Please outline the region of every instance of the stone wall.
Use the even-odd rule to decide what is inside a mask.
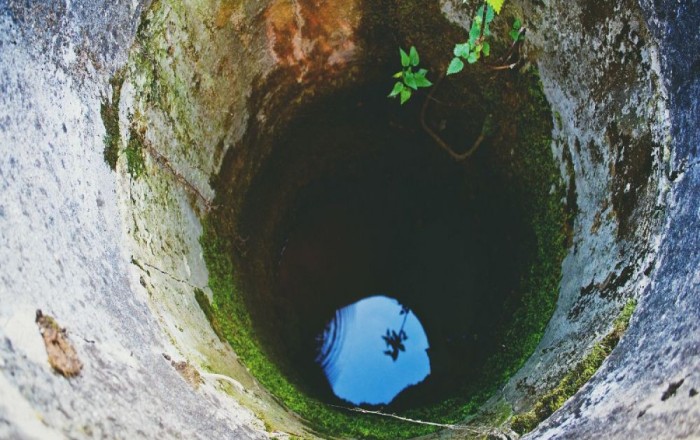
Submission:
[[[217,338],[195,298],[196,288],[208,295],[207,274],[198,240],[201,231],[200,216],[210,208],[214,194],[209,181],[250,126],[251,102],[258,126],[273,128],[277,101],[251,96],[255,86],[281,66],[301,78],[323,80],[317,63],[341,63],[354,50],[345,39],[326,41],[325,52],[306,52],[303,43],[285,52],[274,42],[320,39],[329,32],[321,22],[303,27],[287,9],[256,2],[158,2],[154,7],[138,2],[23,2],[0,0],[0,379],[0,438],[118,437],[263,438],[273,431],[310,435],[298,421],[275,402],[240,365],[231,349]],[[692,29],[700,15],[698,2],[626,2],[513,2],[529,23],[526,57],[537,64],[556,120],[552,149],[570,193],[564,202],[576,207],[571,250],[564,263],[559,305],[538,350],[498,397],[522,411],[557,382],[607,332],[625,300],[636,297],[640,303],[627,334],[593,379],[530,436],[534,438],[666,438],[699,435],[700,333],[698,326],[700,262],[697,232],[700,223],[698,153],[700,80],[697,73],[700,38]],[[133,138],[145,145],[145,177],[131,177],[122,158],[115,173],[103,162],[104,130],[100,109],[113,96],[109,79],[128,63],[118,111],[124,146]],[[36,308],[54,317],[66,331],[84,366],[80,376],[69,380],[52,372],[34,316]],[[265,96],[297,90],[298,80],[273,82]],[[252,174],[259,156],[239,156],[241,176]],[[349,7],[334,28],[350,29],[357,11]],[[443,1],[443,11],[456,22],[462,21],[452,4]],[[200,372],[201,382],[183,366],[182,360]]]

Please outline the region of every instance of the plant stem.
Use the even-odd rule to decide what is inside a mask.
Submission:
[[[443,73],[424,102],[420,114],[420,121],[423,128],[439,146],[443,149],[456,161],[462,161],[472,156],[477,150],[486,137],[483,128],[479,136],[468,150],[462,153],[457,153],[436,133],[430,128],[426,121],[425,117],[427,110],[428,104],[436,90],[445,78],[445,73]]]
[[[482,20],[481,29],[479,37],[478,42],[481,42],[483,40],[484,32],[486,25],[486,13],[489,6],[486,1],[485,3],[484,1],[482,15]]]
[[[523,26],[519,29],[518,34],[518,36],[513,42],[510,47],[508,51],[500,60],[502,62],[506,62],[513,54],[520,41],[520,36],[527,30],[525,26]]]

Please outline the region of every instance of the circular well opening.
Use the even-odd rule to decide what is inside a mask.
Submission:
[[[246,244],[232,247],[245,303],[251,317],[252,327],[262,350],[288,381],[306,397],[334,406],[360,406],[403,412],[419,412],[452,419],[463,413],[465,405],[481,402],[522,364],[533,349],[553,310],[563,248],[564,213],[559,206],[559,178],[548,147],[551,122],[535,76],[527,74],[507,82],[540,112],[511,118],[495,118],[489,137],[470,160],[457,162],[439,148],[416,123],[419,107],[401,108],[385,99],[383,91],[374,85],[340,91],[303,108],[273,137],[271,153],[255,176],[239,210],[236,237]],[[385,297],[396,303],[395,317],[385,313],[386,322],[365,325],[363,338],[354,338],[355,357],[363,357],[369,343],[383,362],[345,369],[356,383],[393,371],[400,376],[403,359],[408,359],[408,340],[421,335],[401,327],[406,315],[416,318],[425,332],[427,348],[411,348],[426,355],[430,373],[407,380],[403,388],[389,392],[396,384],[385,383],[384,398],[340,395],[332,388],[342,365],[331,365],[335,343],[343,345],[338,333],[347,335],[353,322],[343,311],[376,297]],[[471,114],[437,107],[428,114],[428,123],[441,127],[446,139],[474,139],[488,116],[482,108]],[[457,89],[448,84],[442,87],[446,98]]]

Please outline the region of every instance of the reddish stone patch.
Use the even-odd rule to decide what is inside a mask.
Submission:
[[[265,16],[269,49],[277,63],[295,70],[298,81],[308,80],[308,77],[320,77],[338,72],[354,57],[357,47],[354,37],[359,20],[359,9],[354,0],[276,0],[266,9]]]
[[[214,24],[216,28],[221,29],[227,24],[231,17],[235,9],[233,5],[229,4],[223,4],[219,9],[214,20]]]
[[[54,370],[66,377],[73,377],[80,373],[83,366],[74,347],[68,339],[66,330],[60,327],[52,317],[47,315],[43,314],[41,310],[36,310],[36,322],[39,328],[44,341],[47,352],[49,363]]]

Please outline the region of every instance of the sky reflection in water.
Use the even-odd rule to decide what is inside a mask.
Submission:
[[[425,379],[430,373],[430,361],[426,351],[429,347],[427,336],[421,324],[413,312],[401,305],[397,300],[384,296],[371,296],[339,310],[322,335],[322,346],[317,361],[323,368],[333,391],[337,396],[354,404],[388,404],[404,389]]]

